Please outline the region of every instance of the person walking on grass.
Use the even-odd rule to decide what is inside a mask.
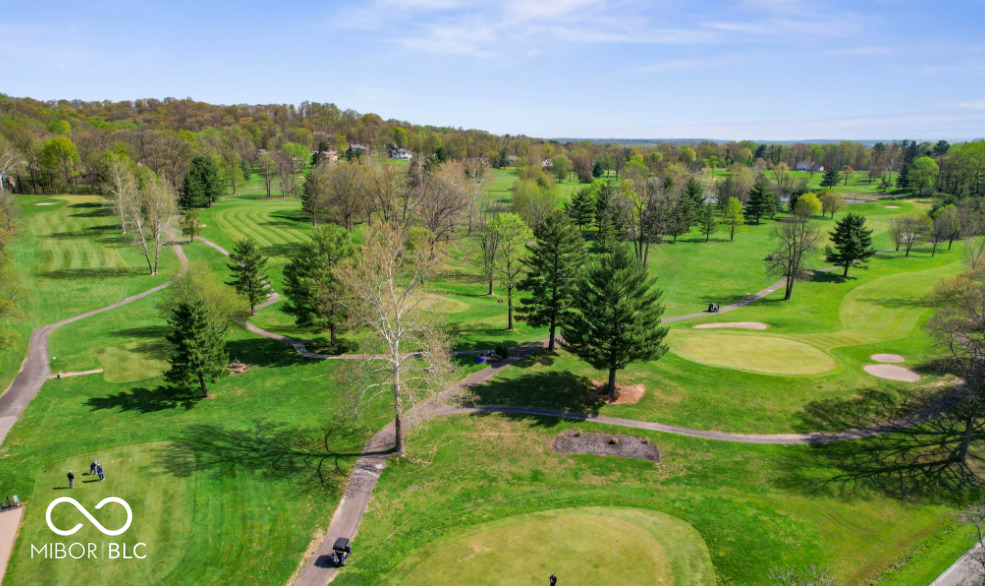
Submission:
[[[557,579],[556,574],[552,573],[549,579],[550,581],[550,586],[556,586],[557,582]]]
[[[102,466],[97,464],[96,469],[96,473],[98,476],[100,481],[104,481],[104,472]]]
[[[98,465],[98,460],[94,460],[90,465],[90,470],[89,475],[94,477],[96,469]]]
[[[72,470],[68,470],[67,476],[69,483],[69,487],[70,489],[74,489],[74,484],[75,476]]]

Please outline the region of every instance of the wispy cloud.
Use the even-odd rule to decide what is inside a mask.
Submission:
[[[701,59],[683,59],[681,60],[674,60],[651,64],[641,67],[636,70],[639,73],[660,73],[685,70],[696,70],[719,66],[723,65],[723,60]]]
[[[869,45],[865,46],[849,47],[825,51],[825,55],[832,56],[878,56],[891,55],[898,52],[895,48],[884,46]]]
[[[952,105],[959,108],[977,110],[985,110],[985,99],[981,99],[979,100],[975,100],[959,102],[953,103]]]

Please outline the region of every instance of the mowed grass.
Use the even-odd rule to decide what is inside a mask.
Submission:
[[[194,475],[163,474],[155,462],[156,454],[174,448],[157,442],[109,449],[100,452],[77,454],[62,461],[50,464],[38,471],[33,491],[22,500],[35,505],[28,506],[18,542],[34,544],[37,548],[54,541],[69,543],[96,544],[95,559],[47,559],[37,555],[32,558],[15,557],[7,576],[11,584],[38,584],[42,575],[46,584],[66,584],[84,582],[97,572],[100,582],[109,584],[160,583],[179,566],[192,535],[192,516],[181,513],[194,507]],[[119,503],[108,503],[98,510],[94,507],[104,498],[115,497],[125,500],[132,510],[132,523],[126,532],[118,536],[106,536],[95,527],[70,503],[58,504],[52,511],[51,522],[60,530],[69,530],[81,523],[81,528],[70,537],[64,538],[51,533],[45,521],[46,504],[64,495],[75,499],[109,531],[121,529],[128,519],[125,509]],[[110,559],[110,543],[126,545],[130,560]],[[88,475],[89,463],[98,458],[105,471],[105,481]],[[76,474],[75,489],[69,491],[66,475],[70,468]],[[83,549],[74,546],[72,556],[82,556]],[[133,555],[146,555],[147,559],[133,559]],[[146,544],[134,550],[138,543]]]
[[[560,582],[583,584],[666,584],[689,585],[715,584],[714,573],[707,547],[693,528],[676,518],[644,509],[599,507],[560,509],[507,518],[472,528],[463,534],[457,533],[430,545],[410,556],[387,578],[389,582],[408,585],[455,584],[508,584],[526,585],[543,584],[545,576],[557,574]]]
[[[860,583],[921,560],[909,584],[927,583],[954,560],[955,547],[973,542],[967,531],[953,531],[952,507],[914,494],[902,501],[865,487],[863,472],[849,473],[822,465],[810,446],[762,446],[710,441],[632,430],[659,447],[663,459],[658,464],[622,458],[558,454],[550,447],[557,434],[570,429],[627,434],[626,429],[546,418],[491,416],[450,416],[414,430],[408,443],[411,458],[393,462],[381,479],[354,543],[354,555],[335,581],[341,585],[404,583],[409,566],[429,576],[463,576],[452,565],[457,556],[468,556],[471,535],[479,535],[474,560],[481,559],[488,527],[509,527],[529,513],[549,518],[559,511],[589,507],[641,509],[670,515],[693,528],[707,545],[719,584],[772,584],[770,574],[776,568],[795,568],[813,564],[831,569],[840,584]],[[577,538],[594,543],[597,551],[617,577],[635,557],[631,550],[620,559],[621,545],[587,531],[558,537],[562,544]],[[698,540],[668,532],[659,539],[665,556],[688,558]],[[511,535],[516,543],[506,546],[522,557],[525,546],[546,556],[552,548],[525,538],[524,528]],[[585,580],[559,572],[559,582],[582,584],[659,583],[654,581]],[[537,560],[529,561],[539,580],[547,578]],[[469,573],[465,582],[486,580],[485,575]],[[790,472],[807,466],[812,470],[804,477]],[[494,580],[500,567],[489,565],[487,571]]]

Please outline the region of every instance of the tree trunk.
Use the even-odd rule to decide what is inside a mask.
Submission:
[[[933,243],[932,250],[932,257],[934,257],[936,252],[937,244],[938,246],[938,241],[935,239]]]
[[[402,411],[401,390],[399,362],[394,362],[392,368],[392,373],[394,385],[394,399],[395,417],[394,421],[395,431],[395,438],[394,451],[401,456],[406,456],[406,452],[404,442],[402,424]],[[400,354],[395,354],[395,360]]]
[[[211,398],[213,395],[209,391],[207,387],[205,382],[204,377],[200,372],[198,376],[203,398]]]
[[[329,326],[330,336],[330,344],[333,348],[337,346],[337,339],[336,328],[333,324]]]
[[[607,394],[610,398],[614,399],[616,394],[616,377],[617,369],[613,367],[614,368],[610,368],[609,373],[607,388]]]
[[[556,317],[552,315],[550,322],[549,335],[548,352],[554,352],[555,350],[556,321]]]
[[[513,318],[512,291],[512,288],[507,288],[508,299],[507,303],[508,307],[508,331],[514,331]]]
[[[967,454],[973,434],[974,426],[977,410],[977,399],[972,407],[969,411],[965,424],[965,429],[963,433],[962,439],[956,454],[954,460],[962,464],[966,464]]]
[[[494,296],[494,281],[491,277],[488,281],[488,291],[487,296]]]
[[[844,268],[843,277],[847,277],[848,271],[850,264],[851,263],[846,263],[844,266]]]
[[[791,298],[794,281],[793,277],[787,277],[786,281],[785,294],[784,300],[788,300]]]

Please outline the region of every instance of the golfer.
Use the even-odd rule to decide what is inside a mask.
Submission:
[[[68,470],[67,476],[69,483],[69,487],[70,489],[74,489],[74,484],[75,476],[72,470]]]

